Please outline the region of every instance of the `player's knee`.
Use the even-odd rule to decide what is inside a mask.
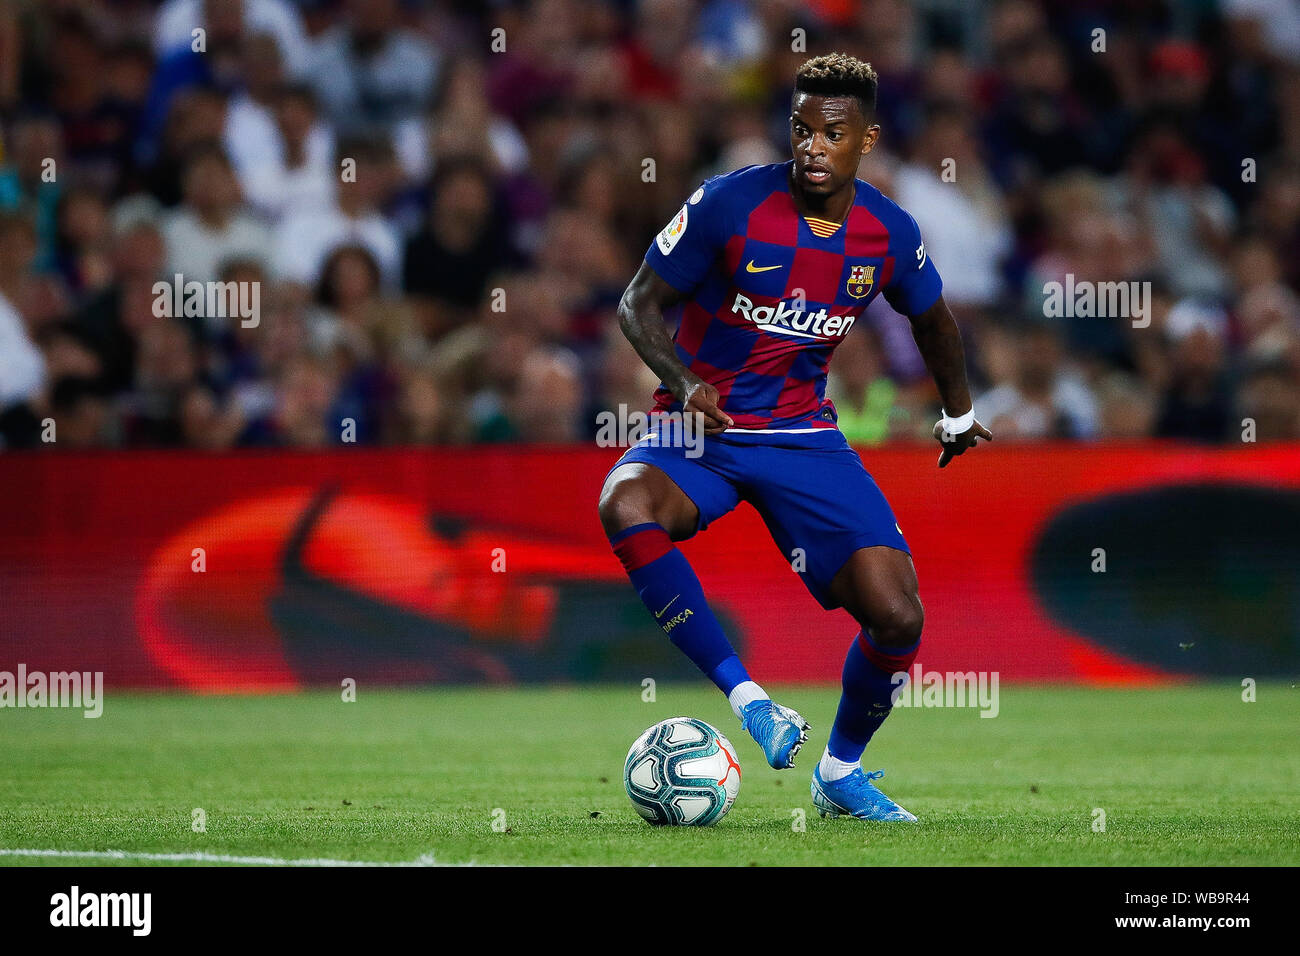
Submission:
[[[895,646],[911,646],[920,640],[924,623],[924,612],[918,597],[911,595],[905,600],[897,602],[892,615],[894,636],[896,641]]]
[[[598,504],[598,513],[606,535],[611,536],[630,527],[653,521],[653,510],[649,495],[644,492],[635,481],[611,476],[602,489]]]
[[[877,620],[871,622],[870,629],[874,640],[879,646],[893,648],[902,648],[914,646],[920,639],[924,623],[924,612],[918,596],[912,595],[892,600],[882,613],[877,615]]]

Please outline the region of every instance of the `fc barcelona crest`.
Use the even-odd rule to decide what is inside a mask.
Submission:
[[[853,298],[862,298],[868,295],[874,282],[874,271],[876,266],[856,265],[851,267],[850,274],[847,281],[847,293]]]

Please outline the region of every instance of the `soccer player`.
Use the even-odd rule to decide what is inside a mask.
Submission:
[[[871,65],[844,54],[810,58],[797,72],[790,119],[791,162],[745,168],[704,182],[653,242],[619,305],[620,328],[660,380],[654,410],[701,416],[704,441],[671,441],[665,432],[653,432],[627,451],[606,477],[598,508],[603,527],[643,602],[672,641],[718,686],[773,768],[790,768],[810,726],[796,711],[777,704],[752,680],[707,604],[699,578],[674,543],[692,536],[745,500],[754,506],[813,596],[827,609],[844,607],[860,626],[843,664],[841,700],[824,755],[812,774],[812,801],[822,814],[876,820],[916,820],[872,783],[884,772],[863,773],[860,762],[866,745],[891,711],[892,675],[909,669],[919,646],[923,616],[910,550],[882,493],[836,426],[836,410],[824,394],[830,356],[878,292],[910,320],[915,341],[939,390],[944,412],[933,433],[941,445],[939,468],[991,434],[974,418],[959,330],[941,295],[941,281],[911,216],[855,174],[881,133],[874,120],[877,78]],[[681,305],[679,326],[671,341],[665,328],[665,311]]]

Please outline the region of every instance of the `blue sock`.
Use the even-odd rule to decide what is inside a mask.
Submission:
[[[856,637],[847,654],[842,674],[842,694],[827,748],[832,757],[850,763],[858,762],[867,744],[892,710],[892,694],[899,685],[893,679],[894,675],[909,669],[919,647],[919,640],[911,648],[883,649],[876,646],[863,630]]]
[[[729,695],[734,688],[740,684],[752,679],[738,656],[733,654],[706,673],[707,675],[723,693]]]
[[[640,598],[673,643],[727,695],[740,683],[750,679],[718,621],[709,608],[698,578],[684,556],[673,544],[665,530],[657,523],[645,523],[625,529],[609,539]]]

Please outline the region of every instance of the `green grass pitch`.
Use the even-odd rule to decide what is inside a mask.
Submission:
[[[810,804],[807,777],[826,740],[837,697],[834,688],[778,687],[777,699],[799,709],[814,726],[795,770],[772,772],[717,693],[705,685],[659,685],[655,703],[642,702],[640,685],[527,689],[360,690],[353,704],[328,690],[259,698],[109,693],[99,720],[68,710],[0,710],[0,850],[124,851],[123,864],[151,863],[133,854],[183,854],[328,860],[502,864],[808,864],[1295,865],[1300,858],[1300,691],[1289,683],[1261,683],[1256,703],[1244,703],[1238,685],[1216,683],[1137,690],[1003,686],[998,717],[981,719],[975,709],[899,709],[867,752],[869,768],[886,767],[883,788],[921,818],[915,826],[820,819]],[[744,771],[738,802],[714,828],[651,828],[636,815],[622,788],[622,763],[629,743],[651,723],[678,714],[699,716],[719,726],[736,744]],[[113,863],[100,858],[8,855],[0,865]],[[206,833],[191,829],[196,807],[206,813]],[[1094,831],[1095,808],[1105,812],[1105,832]]]

